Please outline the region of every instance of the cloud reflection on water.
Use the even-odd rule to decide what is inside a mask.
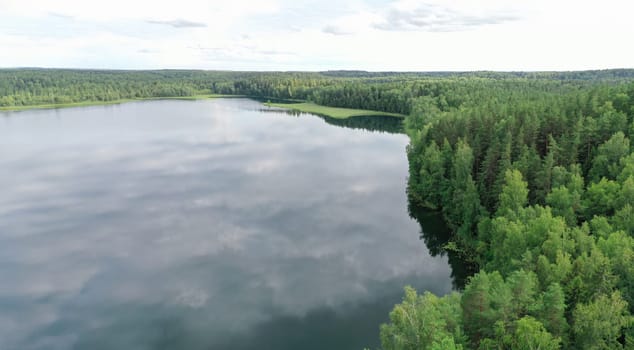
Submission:
[[[418,238],[418,225],[408,218],[404,188],[408,169],[404,152],[407,137],[332,127],[315,117],[258,112],[258,102],[234,99],[202,101],[160,101],[49,111],[20,112],[9,116],[0,129],[0,181],[6,185],[0,204],[0,337],[10,349],[157,348],[210,349],[233,343],[236,348],[283,347],[280,338],[284,327],[300,335],[286,334],[288,348],[300,341],[330,337],[334,347],[376,345],[379,323],[384,320],[391,305],[398,301],[405,283],[443,294],[452,288],[446,258],[432,258]]]

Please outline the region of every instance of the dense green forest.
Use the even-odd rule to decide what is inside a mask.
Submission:
[[[570,72],[508,72],[435,72],[423,73],[409,72],[393,73],[387,72],[381,73],[353,71],[303,72],[244,72],[176,70],[140,71],[48,69],[0,69],[0,108],[91,102],[95,103],[131,99],[192,96],[208,94],[229,94],[277,100],[304,100],[327,106],[362,109],[410,115],[418,97],[445,98],[437,101],[442,109],[455,108],[463,103],[465,99],[472,98],[469,91],[474,92],[487,84],[498,83],[497,88],[509,88],[518,86],[522,89],[533,88],[555,90],[563,84],[579,87],[589,82],[601,81],[615,83],[634,79],[634,70],[617,70]]]
[[[479,271],[469,279],[463,291],[439,298],[430,294],[418,295],[408,288],[404,301],[390,313],[391,322],[380,330],[384,349],[633,349],[634,342],[634,155],[630,140],[634,132],[634,84],[627,82],[612,83],[597,81],[584,82],[547,80],[541,81],[482,81],[474,90],[449,89],[453,103],[447,103],[449,95],[427,96],[415,100],[405,126],[411,140],[408,149],[410,168],[408,191],[411,206],[423,206],[441,211],[453,234],[445,249],[460,256]]]
[[[233,94],[253,97],[309,101],[326,106],[374,110],[408,115],[404,128],[410,138],[408,195],[412,213],[422,206],[441,212],[451,232],[437,253],[447,253],[464,261],[473,275],[465,280],[463,291],[440,297],[427,293],[420,295],[408,287],[403,302],[392,310],[389,323],[380,328],[383,349],[634,349],[634,149],[630,141],[634,134],[634,70],[524,73],[471,72],[411,73],[375,73],[356,71],[338,71],[314,73],[279,73],[187,71],[144,71],[0,70],[0,107],[204,94]]]

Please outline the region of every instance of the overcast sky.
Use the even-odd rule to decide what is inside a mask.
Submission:
[[[150,0],[0,0],[0,67],[58,67],[132,69],[183,68],[249,70],[313,70],[346,69],[410,71],[463,70],[569,70],[619,68],[634,68],[634,5],[630,0],[574,1],[541,0],[523,1],[495,0],[350,0],[188,0],[172,1]]]

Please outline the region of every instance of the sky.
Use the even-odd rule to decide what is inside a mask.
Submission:
[[[203,0],[160,1],[156,0],[0,0],[0,67],[49,67],[72,68],[139,69],[280,70],[320,71],[342,69],[380,71],[461,71],[484,70],[508,71],[575,70],[619,68],[634,68],[634,21],[634,3],[627,0],[534,0],[530,1],[476,0]]]

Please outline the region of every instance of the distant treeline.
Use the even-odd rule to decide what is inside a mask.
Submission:
[[[0,107],[19,106],[31,106],[49,104],[61,104],[79,102],[101,102],[140,98],[191,96],[203,93],[211,93],[211,81],[222,81],[224,75],[219,73],[211,80],[208,73],[192,71],[108,71],[86,70],[12,69],[0,70]]]
[[[487,71],[445,72],[441,71],[437,72],[372,72],[353,70],[338,70],[321,72],[323,75],[335,77],[361,78],[382,77],[399,77],[425,78],[434,77],[443,78],[470,77],[496,79],[522,78],[535,79],[581,80],[630,79],[634,79],[634,69],[610,69],[608,70],[566,71],[562,72],[524,72],[520,71],[514,72],[503,72]]]
[[[314,72],[244,72],[180,70],[135,71],[49,69],[0,69],[0,107],[16,107],[83,102],[104,102],[128,99],[169,97],[181,97],[210,94],[226,94],[278,99],[305,100],[328,106],[364,109],[404,114],[410,114],[417,98],[425,96],[434,98],[444,96],[447,108],[456,107],[464,97],[452,98],[454,90],[476,89],[497,82],[507,87],[513,87],[517,85],[538,86],[551,91],[565,83],[575,82],[578,86],[588,81],[613,83],[634,78],[634,70],[614,70],[571,72],[431,72],[424,73],[408,72],[384,72],[342,71]],[[457,95],[464,95],[462,90]]]

